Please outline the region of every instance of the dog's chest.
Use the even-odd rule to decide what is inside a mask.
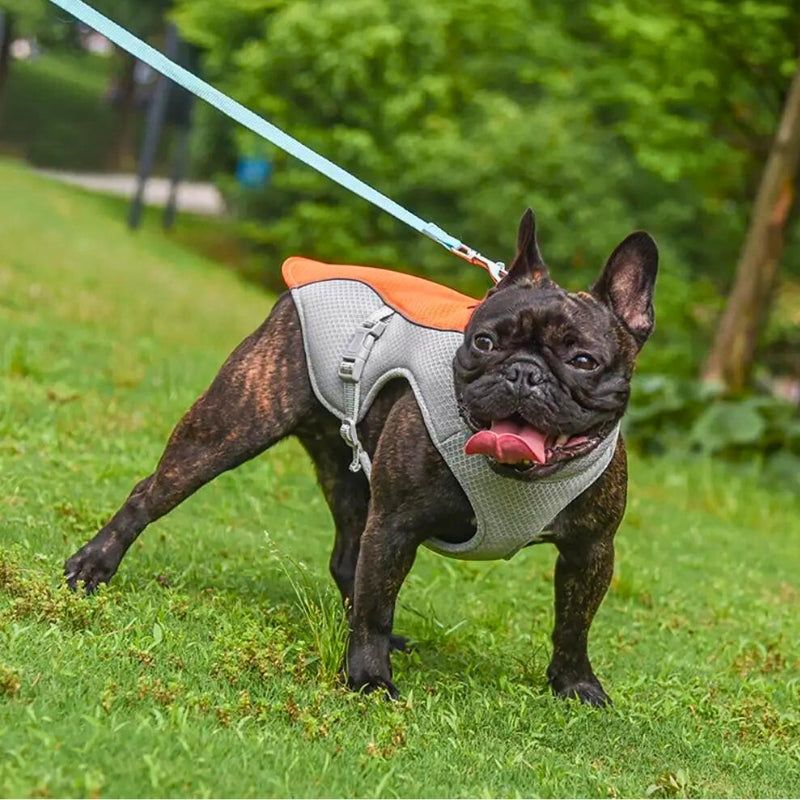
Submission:
[[[616,433],[605,444],[554,475],[529,484],[494,474],[484,457],[466,456],[463,448],[471,433],[458,414],[452,376],[452,357],[463,339],[462,332],[432,329],[411,321],[387,304],[376,290],[358,280],[333,278],[291,288],[302,326],[305,352],[312,386],[319,401],[342,422],[343,437],[355,448],[354,468],[371,469],[367,455],[359,450],[355,424],[362,420],[379,391],[390,380],[401,377],[410,383],[432,441],[467,496],[476,521],[475,534],[467,541],[455,543],[434,537],[425,542],[428,547],[444,555],[463,559],[486,560],[509,558],[526,545],[546,539],[543,529],[603,472],[613,455]]]

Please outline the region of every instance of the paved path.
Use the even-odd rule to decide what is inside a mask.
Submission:
[[[67,183],[85,188],[91,191],[127,197],[132,197],[136,190],[137,178],[132,174],[108,173],[78,173],[49,170],[38,170],[39,174]],[[226,209],[218,189],[212,183],[184,182],[179,185],[177,204],[178,210],[213,216],[222,215]],[[147,181],[144,198],[145,205],[165,206],[169,194],[169,179],[153,176]]]

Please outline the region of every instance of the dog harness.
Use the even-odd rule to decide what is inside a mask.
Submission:
[[[353,451],[352,471],[363,470],[369,480],[372,462],[359,441],[358,427],[381,388],[393,378],[405,378],[412,388],[430,438],[466,494],[475,515],[476,532],[466,543],[451,543],[436,538],[425,541],[426,546],[442,555],[471,560],[509,559],[523,547],[542,540],[541,534],[556,516],[603,473],[614,454],[619,431],[618,425],[593,451],[568,461],[556,473],[528,483],[495,474],[484,457],[466,455],[463,447],[472,433],[458,414],[453,382],[453,358],[463,339],[463,330],[479,301],[448,288],[414,276],[376,268],[333,265],[295,257],[284,262],[283,274],[299,314],[311,385],[318,400],[341,421],[341,435]]]

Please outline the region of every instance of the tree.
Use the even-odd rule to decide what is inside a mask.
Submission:
[[[711,274],[719,285],[727,282],[755,185],[780,113],[783,88],[796,63],[794,33],[800,23],[800,10],[788,0],[675,0],[656,4],[643,0],[544,2],[532,4],[523,0],[337,0],[336,4],[310,0],[177,0],[175,16],[184,36],[205,48],[207,76],[246,104],[405,205],[493,257],[509,257],[515,217],[529,203],[538,211],[545,254],[570,282],[568,267],[597,269],[610,242],[632,227],[646,227],[656,234],[670,275]],[[463,267],[422,239],[282,154],[274,152],[274,179],[266,192],[231,192],[237,207],[252,221],[252,236],[267,247],[388,264],[424,265],[430,271],[463,272]],[[273,151],[238,129],[232,133],[240,152]],[[702,354],[699,347],[689,370],[698,370]]]
[[[632,161],[613,128],[597,124],[592,98],[584,92],[584,77],[593,53],[580,47],[564,20],[577,11],[552,2],[536,13],[526,0],[407,0],[341,0],[336,3],[276,0],[234,0],[223,5],[209,0],[178,2],[175,17],[185,37],[206,48],[206,71],[214,82],[302,140],[405,205],[496,258],[511,257],[516,219],[528,203],[538,211],[548,258],[566,265],[598,265],[611,237],[602,233],[629,227],[632,205],[647,212],[635,215],[640,225],[656,218],[661,204],[637,202],[658,183]],[[273,153],[274,178],[267,192],[236,196],[240,208],[260,222],[256,236],[263,242],[328,258],[343,257],[390,265],[415,264],[439,271],[464,272],[464,267],[423,239],[281,153]],[[269,150],[268,146],[237,130],[240,151]],[[623,191],[609,191],[609,181],[617,181]],[[476,270],[475,286],[485,286]]]
[[[588,89],[605,107],[605,119],[616,127],[639,165],[661,177],[669,186],[688,185],[694,194],[674,231],[687,243],[682,253],[697,271],[715,272],[719,283],[726,283],[750,209],[751,201],[780,116],[786,85],[797,63],[797,32],[800,28],[800,7],[788,0],[703,0],[673,0],[655,5],[647,0],[619,0],[614,3],[591,3],[590,14],[598,25],[603,45]],[[621,59],[630,66],[626,71],[618,69]]]
[[[703,372],[704,382],[721,385],[729,390],[740,391],[745,387],[752,370],[758,339],[766,321],[773,298],[784,244],[786,222],[794,200],[796,175],[800,153],[800,67],[795,73],[787,97],[781,121],[770,152],[756,198],[750,223],[740,257],[734,283]]]
[[[112,94],[115,100],[116,117],[106,162],[109,169],[118,169],[134,157],[136,87],[135,73],[136,59],[125,51],[116,51],[115,58],[117,63],[112,80]],[[162,32],[166,15],[172,0],[95,0],[94,7],[139,37],[147,39]]]
[[[11,59],[11,45],[14,35],[14,18],[12,14],[4,9],[0,8],[0,99],[2,96],[3,90],[7,80]]]

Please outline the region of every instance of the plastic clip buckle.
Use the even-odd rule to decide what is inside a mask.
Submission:
[[[339,377],[344,381],[351,383],[355,383],[359,381],[366,363],[366,359],[373,344],[383,333],[387,326],[386,321],[380,320],[372,321],[368,320],[360,325],[349,341],[342,356],[338,372]]]

